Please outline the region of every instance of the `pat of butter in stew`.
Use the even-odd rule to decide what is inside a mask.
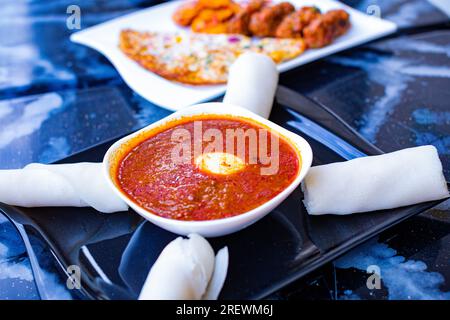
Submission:
[[[173,121],[147,136],[137,136],[136,140],[117,162],[115,173],[116,184],[129,198],[140,206],[155,214],[163,217],[181,220],[210,220],[235,216],[255,208],[273,198],[291,184],[298,174],[301,164],[300,154],[288,141],[257,122],[248,119],[222,115],[197,115]]]
[[[210,152],[208,153],[203,153],[196,158],[195,159],[195,163],[197,167],[201,171],[214,174],[227,175],[243,170],[245,167],[245,161],[241,158],[233,154],[225,152]]]

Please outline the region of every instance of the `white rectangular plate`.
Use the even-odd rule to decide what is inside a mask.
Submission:
[[[181,29],[172,22],[171,16],[181,1],[173,1],[135,12],[83,30],[72,34],[70,39],[74,42],[86,45],[98,51],[107,57],[118,71],[130,88],[146,99],[162,107],[172,110],[178,110],[186,106],[212,99],[224,93],[226,85],[190,86],[167,80],[143,68],[120,51],[118,44],[120,31],[127,28],[135,29],[141,31],[177,31]],[[307,5],[315,5],[323,11],[327,11],[331,9],[342,8],[349,12],[352,26],[346,34],[340,37],[330,45],[319,49],[309,49],[296,58],[278,65],[279,72],[283,72],[334,53],[350,48],[394,32],[397,28],[394,23],[364,14],[340,3],[332,0],[290,0],[297,8]]]

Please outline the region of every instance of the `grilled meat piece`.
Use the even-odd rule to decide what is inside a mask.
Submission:
[[[308,26],[304,28],[303,33],[304,39],[307,44],[309,48],[320,48],[325,46],[329,44],[337,37],[345,33],[349,29],[350,25],[349,17],[348,13],[343,10],[339,9],[340,10],[332,10],[317,18],[312,21]]]
[[[303,7],[297,11],[292,13],[285,17],[276,29],[275,36],[281,38],[299,38],[303,37],[303,29],[313,21],[313,20],[321,15],[320,11],[317,7],[307,6],[308,7]]]
[[[229,33],[236,34],[251,35],[249,28],[250,19],[253,14],[259,11],[263,8],[265,1],[263,0],[252,0],[244,7],[228,22],[227,32]]]
[[[261,37],[271,37],[275,36],[276,29],[278,26],[287,15],[295,11],[294,7],[291,3],[287,2],[283,2],[276,5],[262,8],[260,11],[252,15],[250,19],[249,28],[250,31],[253,35]]]

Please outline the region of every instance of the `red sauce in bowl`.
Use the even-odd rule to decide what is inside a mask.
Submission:
[[[153,213],[162,217],[180,220],[197,221],[219,219],[241,214],[257,207],[275,197],[294,181],[298,174],[301,164],[301,158],[299,153],[288,140],[253,120],[223,115],[197,115],[170,121],[163,126],[137,136],[126,143],[119,151],[113,163],[111,174],[115,178],[115,183],[127,197],[140,206]],[[200,155],[208,151],[213,141],[216,147],[220,145],[227,151],[227,142],[234,145],[234,152],[227,152],[239,157],[241,161],[238,169],[228,174],[220,174],[206,170],[196,162],[200,151]],[[231,140],[227,134],[242,129],[244,133],[253,132],[265,132],[267,139],[263,139],[259,134],[253,135],[249,134],[241,140],[235,135]],[[270,174],[262,174],[264,168],[268,168],[277,163],[276,171],[272,170]],[[223,136],[222,140],[205,135],[209,132]],[[258,153],[256,157],[251,142],[252,137],[256,143]],[[174,162],[174,154],[183,156],[184,162],[180,162],[178,157]],[[174,139],[176,132],[184,134],[183,138]],[[276,149],[272,139],[277,139]],[[262,144],[267,147],[261,151]],[[221,163],[226,167],[230,163]],[[187,148],[182,150],[181,145]],[[275,161],[274,156],[279,157]],[[267,158],[271,159],[269,164]]]

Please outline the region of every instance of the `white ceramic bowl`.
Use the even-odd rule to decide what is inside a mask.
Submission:
[[[291,193],[298,187],[300,183],[307,173],[312,163],[312,151],[306,140],[299,136],[279,126],[274,123],[238,106],[221,103],[204,103],[184,109],[172,114],[167,117],[144,128],[119,140],[111,146],[105,155],[103,162],[104,172],[110,185],[119,196],[134,210],[146,219],[164,229],[182,235],[187,235],[191,233],[197,233],[206,237],[214,237],[229,234],[240,230],[254,223],[269,213],[276,207]],[[200,114],[221,114],[240,117],[250,118],[268,127],[286,138],[296,147],[302,158],[300,171],[294,181],[285,189],[275,197],[256,208],[244,213],[231,217],[219,219],[203,221],[185,221],[161,217],[141,207],[133,201],[117,187],[110,173],[112,164],[114,164],[114,156],[117,155],[119,148],[125,143],[136,136],[165,124],[167,121],[182,117]]]

